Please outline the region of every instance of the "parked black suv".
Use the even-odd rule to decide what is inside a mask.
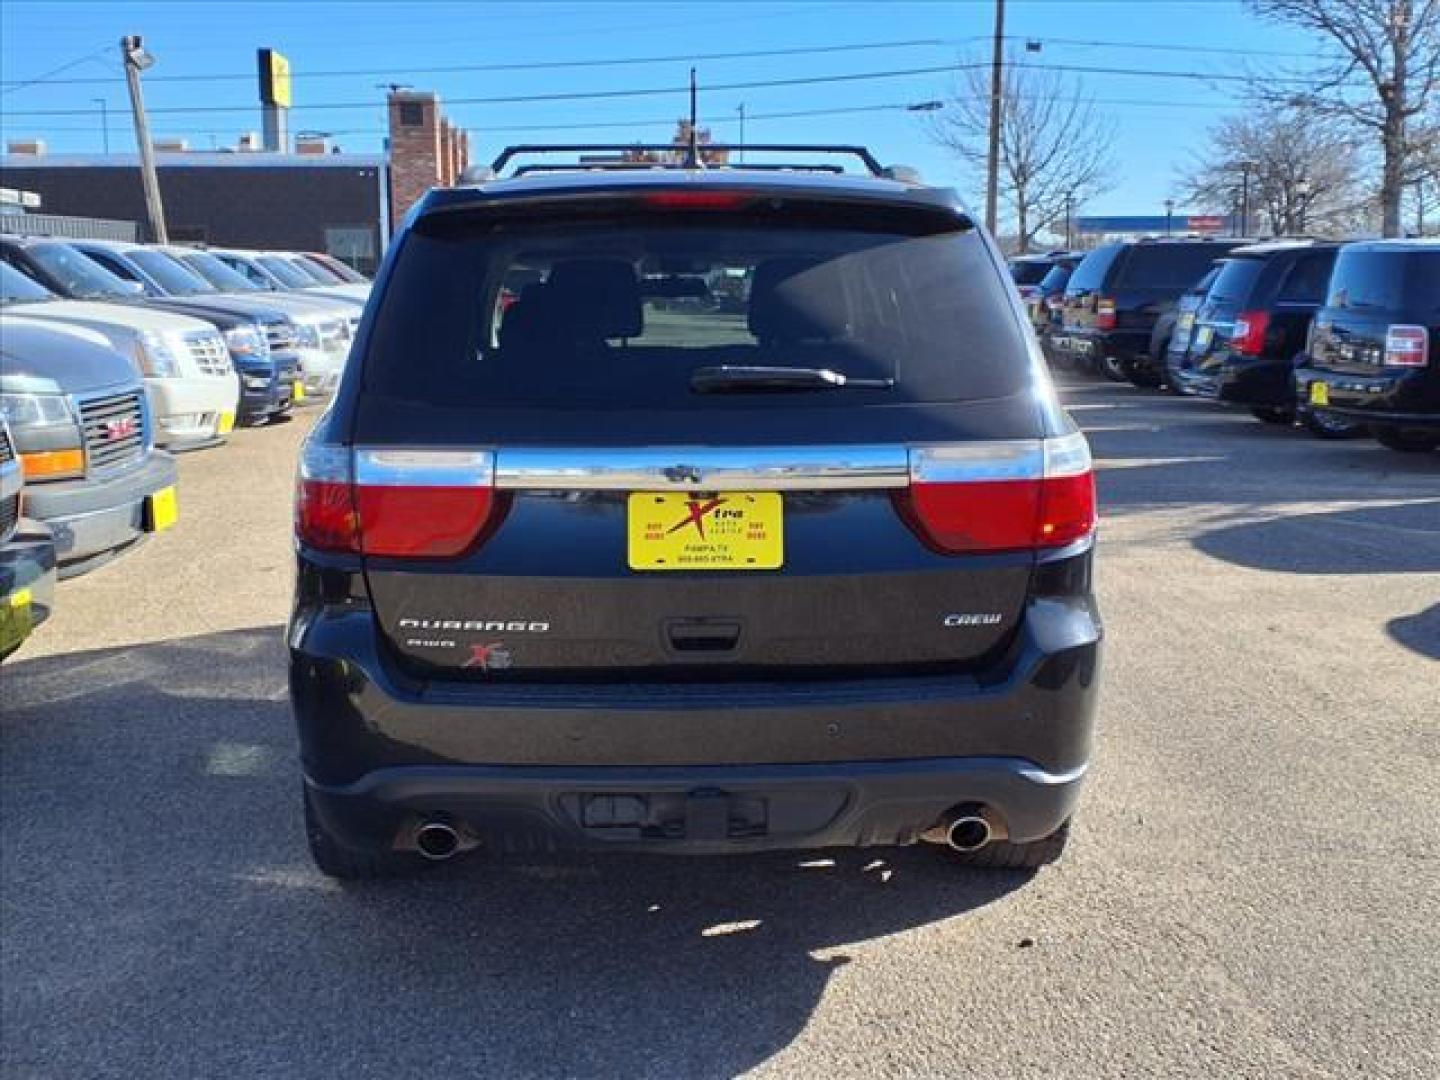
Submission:
[[[1324,305],[1316,315],[1308,354],[1300,359],[1295,374],[1297,398],[1316,412],[1367,425],[1382,444],[1395,450],[1422,451],[1440,447],[1440,240],[1392,240],[1350,244],[1342,248],[1335,263]]]
[[[1158,344],[1152,353],[1152,333],[1161,315],[1174,310],[1181,295],[1207,272],[1213,262],[1242,241],[1220,239],[1147,240],[1107,244],[1092,250],[1073,271],[1066,288],[1059,329],[1050,336],[1050,347],[1061,365],[1099,370],[1118,380],[1128,380],[1143,386],[1159,386],[1165,351]]]
[[[578,171],[572,168],[429,193],[391,246],[334,403],[303,448],[297,503],[298,579],[289,637],[291,697],[300,735],[309,841],[319,867],[342,878],[396,872],[464,851],[572,847],[721,851],[946,841],[977,865],[1036,866],[1059,855],[1089,759],[1102,630],[1091,587],[1095,493],[1087,442],[1057,403],[995,246],[947,191],[875,176],[735,168]],[[718,303],[705,284],[719,276],[746,281],[744,309]],[[507,302],[506,282],[531,280]]]
[[[1324,300],[1339,244],[1298,241],[1281,241],[1244,246],[1230,251],[1199,305],[1188,350],[1168,374],[1180,391],[1247,407],[1264,422],[1290,424],[1295,418],[1293,375],[1295,358],[1304,351],[1313,318]]]

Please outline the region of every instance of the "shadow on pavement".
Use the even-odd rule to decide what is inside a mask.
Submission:
[[[794,1040],[856,943],[966,914],[1026,884],[1027,875],[962,872],[931,848],[742,858],[630,857],[460,864],[412,881],[342,889],[314,872],[304,850],[279,627],[6,664],[1,722],[4,1071],[33,1076],[408,1075],[730,1076],[764,1062]]]
[[[1434,497],[1438,473],[1436,455],[1403,455],[1384,450],[1368,440],[1325,442],[1289,428],[1257,422],[1240,409],[1111,384],[1062,382],[1061,398],[1088,437],[1097,463],[1097,480],[1102,516],[1114,517],[1151,510],[1187,506],[1203,513],[1213,506],[1272,506],[1319,501],[1394,501],[1408,497]]]
[[[1287,516],[1227,526],[1197,535],[1192,544],[1200,551],[1233,564],[1256,569],[1307,574],[1440,573],[1440,501]]]
[[[1440,660],[1440,604],[1436,604],[1414,615],[1398,617],[1387,623],[1386,629],[1396,641],[1423,656]]]

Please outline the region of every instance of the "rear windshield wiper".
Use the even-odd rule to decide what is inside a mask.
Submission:
[[[726,366],[701,367],[692,373],[690,383],[693,391],[699,393],[735,393],[801,390],[870,389],[889,389],[894,387],[894,378],[852,378],[828,368],[801,368],[766,366]]]

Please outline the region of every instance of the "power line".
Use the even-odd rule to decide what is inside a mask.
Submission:
[[[98,62],[101,56],[116,51],[117,45],[104,47],[61,65],[45,73],[27,80],[0,82],[4,89],[0,89],[0,94],[7,94],[20,89],[43,83],[54,84],[73,80],[54,80],[53,76],[92,61]],[[118,76],[102,80],[82,80],[96,82],[108,82],[123,81],[123,77]]]
[[[773,49],[580,60],[517,62],[410,67],[363,68],[291,72],[294,80],[330,78],[479,73],[530,70],[572,70],[634,65],[783,57],[897,49],[954,47],[979,42],[983,34],[960,38],[932,38]],[[1294,51],[1210,47],[1049,37],[1005,35],[1005,42],[1032,42],[1064,46],[1213,54],[1313,58],[1314,54]],[[76,62],[34,78],[21,81],[0,81],[7,91],[43,83],[49,85],[94,85],[119,81],[120,77],[60,79],[50,77],[81,62]],[[147,82],[189,82],[250,81],[256,77],[253,71],[221,73],[154,75]]]
[[[967,63],[775,79],[706,84],[703,88],[707,93],[841,83],[957,73],[984,65]],[[686,87],[676,86],[450,98],[447,105],[504,105],[659,96],[684,95]],[[1009,66],[1017,69],[1208,82],[1252,82],[1252,77],[1197,71],[1124,68],[1110,66],[1018,63]],[[254,111],[254,104],[217,106],[181,106],[151,109],[158,115],[249,113]],[[377,101],[317,103],[293,106],[298,111],[374,109],[382,105]],[[91,109],[8,110],[8,115],[34,117],[87,115]],[[1306,79],[1277,77],[1270,78],[1271,83],[1292,83],[1308,85]]]
[[[954,45],[961,40],[932,38],[900,41],[706,53],[564,61],[516,62],[419,67],[305,71],[292,72],[292,79],[475,73],[538,70],[586,69],[633,65],[782,57],[909,48],[936,48]],[[149,78],[147,82],[185,82],[252,81],[256,74],[252,71],[243,73],[158,75]],[[21,85],[29,85],[46,80],[51,85],[79,85],[111,82],[115,80],[95,78],[49,80],[42,76]]]

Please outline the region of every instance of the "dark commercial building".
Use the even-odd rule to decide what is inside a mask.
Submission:
[[[157,172],[168,232],[172,242],[194,242],[220,246],[328,251],[357,265],[373,267],[388,235],[388,199],[385,160],[381,155],[182,152],[157,154]],[[2,185],[39,194],[44,213],[130,220],[146,222],[146,208],[137,156],[10,155],[0,159]]]
[[[429,92],[397,91],[389,99],[390,136],[388,154],[334,153],[325,139],[301,137],[295,141],[296,152],[267,152],[249,138],[233,151],[188,151],[156,143],[157,175],[170,241],[235,247],[329,252],[367,273],[373,271],[396,223],[429,186],[453,184],[468,162],[469,136],[443,117],[438,98]],[[0,186],[38,195],[43,214],[137,221],[145,238],[147,214],[137,155],[47,155],[42,141],[11,143],[11,152],[0,158]]]

